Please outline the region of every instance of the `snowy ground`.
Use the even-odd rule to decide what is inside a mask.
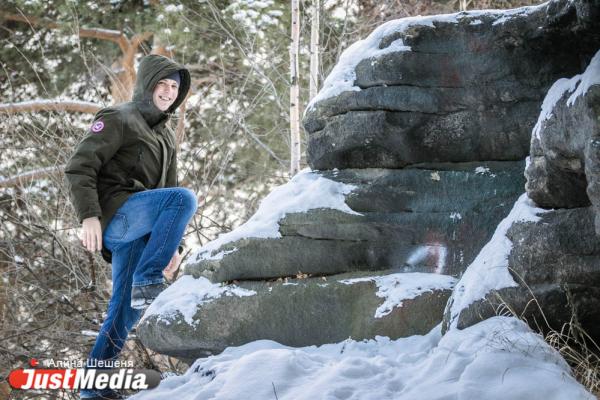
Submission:
[[[364,399],[383,400],[387,399],[404,400],[469,400],[596,399],[570,376],[569,368],[561,357],[523,323],[517,319],[505,317],[495,317],[463,330],[453,329],[442,337],[439,325],[426,335],[393,340],[383,337],[359,342],[350,340],[318,347],[291,348],[271,341],[258,341],[234,348],[229,348],[220,355],[197,360],[184,375],[168,377],[156,388],[131,397],[136,400],[207,400],[211,399],[234,400],[305,400]]]

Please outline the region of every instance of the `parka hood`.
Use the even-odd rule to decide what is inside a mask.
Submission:
[[[166,57],[158,55],[149,55],[142,58],[139,65],[134,91],[133,99],[145,120],[151,127],[167,119],[181,104],[185,98],[190,88],[191,81],[189,71],[182,65]],[[179,71],[181,78],[178,95],[173,104],[164,112],[158,109],[154,104],[152,98],[154,88],[158,82],[176,71]]]

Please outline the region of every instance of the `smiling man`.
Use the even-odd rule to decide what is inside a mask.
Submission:
[[[177,168],[175,136],[166,123],[185,98],[190,86],[190,75],[186,68],[165,57],[151,54],[141,60],[132,101],[103,109],[97,115],[88,132],[76,149],[66,166],[65,173],[73,204],[82,227],[82,243],[90,252],[101,251],[105,260],[112,263],[113,290],[106,317],[87,362],[88,367],[105,366],[110,368],[110,363],[116,361],[130,331],[144,310],[166,287],[164,276],[173,275],[180,262],[181,240],[187,224],[196,211],[197,204],[196,195],[188,189],[177,187]],[[81,390],[81,399],[117,399],[122,397],[114,389]]]
[[[165,78],[160,80],[157,84],[154,90],[153,97],[153,101],[156,106],[162,111],[167,111],[177,98],[181,78],[180,77],[180,73],[177,71]]]

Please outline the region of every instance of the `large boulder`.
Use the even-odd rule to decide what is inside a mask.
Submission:
[[[327,275],[360,270],[382,270],[391,268],[406,272],[434,272],[458,276],[473,259],[490,237],[499,221],[505,217],[513,203],[523,190],[523,162],[491,162],[487,163],[431,164],[400,170],[370,169],[313,172],[318,175],[353,188],[343,199],[353,213],[323,208],[314,209],[301,213],[289,213],[278,221],[280,237],[263,238],[247,237],[225,243],[211,251],[201,251],[185,265],[185,273],[198,277],[205,277],[214,282],[294,276],[300,272],[317,275]]]
[[[596,211],[596,232],[600,235],[600,56],[600,50],[582,75],[567,79],[561,79],[552,86],[544,101],[541,114],[533,131],[531,142],[531,160],[526,169],[527,191],[530,197],[541,206],[549,208],[565,208],[587,206],[591,203]]]
[[[270,339],[289,346],[302,346],[338,342],[350,338],[360,340],[381,335],[395,338],[428,333],[440,320],[455,279],[445,275],[416,273],[410,274],[374,274],[365,272],[332,276],[327,278],[289,279],[272,282],[241,282],[238,287],[233,285],[223,286],[211,284],[204,278],[195,279],[190,276],[184,276],[159,296],[147,311],[138,326],[138,335],[146,346],[160,353],[186,359],[192,359],[222,352],[227,346],[238,346],[258,339]]]
[[[600,309],[596,303],[600,295],[600,240],[594,231],[592,211],[590,207],[553,210],[532,209],[530,215],[537,214],[536,218],[513,218],[506,223],[504,240],[510,242],[509,246],[501,246],[497,239],[487,245],[499,252],[506,250],[505,263],[495,263],[493,257],[481,257],[472,264],[457,285],[446,311],[444,321],[446,329],[453,327],[461,329],[498,314],[511,313],[526,318],[534,329],[541,329],[546,331],[550,328],[560,331],[564,324],[573,321],[584,329],[596,340],[600,339]]]
[[[544,212],[523,195],[505,218],[524,186],[523,161],[529,152],[531,133],[546,91],[557,78],[574,75],[595,54],[600,38],[600,5],[597,0],[553,0],[538,6],[502,12],[487,11],[391,21],[345,52],[317,98],[309,105],[304,121],[309,136],[308,159],[311,166],[322,171],[302,172],[267,196],[249,222],[203,246],[187,261],[183,277],[158,297],[140,322],[138,332],[144,344],[161,353],[191,359],[259,339],[270,339],[295,347],[385,335],[393,338],[425,333],[440,321],[455,277],[461,277],[445,310],[445,328],[465,327],[498,311],[498,298],[506,308],[540,320],[528,301],[532,292],[548,311],[550,324],[566,322],[573,314],[588,327],[599,316],[593,301],[598,291],[597,257],[599,248],[588,208]],[[548,166],[563,165],[552,153],[552,144],[541,141],[550,151],[535,154],[531,165],[537,165],[542,153]],[[586,99],[574,121],[596,107]],[[596,92],[591,88],[581,98],[593,99]],[[598,122],[580,121],[584,129]],[[576,199],[571,205],[585,204]]]
[[[530,134],[539,113],[539,107],[548,88],[559,78],[580,73],[582,60],[589,60],[595,52],[600,38],[600,6],[597,1],[581,0],[557,0],[533,7],[527,7],[509,11],[476,11],[440,16],[408,18],[389,22],[379,27],[366,39],[356,43],[346,50],[324,84],[324,88],[308,107],[303,123],[309,135],[308,160],[313,169],[347,168],[399,168],[420,162],[443,161],[523,160],[529,152]]]

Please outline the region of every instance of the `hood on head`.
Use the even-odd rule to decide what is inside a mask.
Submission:
[[[140,103],[144,103],[153,107],[152,113],[156,112],[160,114],[164,114],[154,105],[152,98],[154,88],[158,82],[175,72],[179,71],[181,78],[178,95],[175,101],[165,113],[170,114],[183,102],[190,88],[191,81],[189,71],[182,65],[166,57],[158,55],[149,55],[142,58],[139,64],[133,97],[133,101]]]

